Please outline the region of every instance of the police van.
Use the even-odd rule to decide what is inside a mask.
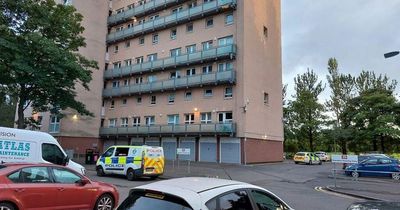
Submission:
[[[101,157],[97,161],[96,166],[97,176],[103,176],[107,174],[112,174],[125,175],[129,181],[136,179],[138,177],[147,177],[156,178],[164,173],[164,155],[162,147],[157,147],[142,145],[144,146],[112,146],[107,149]]]
[[[69,158],[56,139],[47,133],[42,132],[19,129],[0,127],[0,163],[18,162],[27,163],[51,163],[65,166],[74,170],[84,175],[85,173],[85,168],[81,165],[69,159]]]

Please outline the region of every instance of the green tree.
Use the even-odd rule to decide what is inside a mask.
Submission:
[[[84,104],[75,99],[76,93],[75,89],[76,85],[81,85],[88,91],[88,84],[91,80],[92,69],[98,68],[96,62],[88,59],[78,53],[78,49],[85,46],[85,40],[81,33],[85,30],[81,25],[82,17],[72,6],[57,4],[52,0],[0,0],[0,51],[0,86],[4,87],[5,93],[19,99],[17,110],[18,119],[17,124],[19,128],[24,128],[24,111],[29,104],[35,112],[39,112],[52,110],[56,113],[67,108],[72,108],[84,115],[94,115],[86,109]]]
[[[314,152],[314,142],[321,127],[323,125],[326,118],[323,113],[325,109],[323,104],[319,103],[318,98],[324,89],[322,82],[318,80],[318,76],[313,71],[308,69],[306,73],[299,75],[294,79],[296,92],[294,96],[293,95],[294,101],[290,101],[289,107],[291,114],[290,118],[291,118],[293,126],[297,136],[308,140],[310,150]]]
[[[328,72],[327,79],[331,92],[330,99],[326,102],[326,106],[329,110],[333,112],[334,118],[333,128],[330,134],[334,140],[337,139],[339,140],[342,151],[343,154],[347,154],[347,142],[351,136],[351,132],[349,129],[349,125],[348,121],[344,118],[343,113],[346,108],[349,104],[349,100],[354,97],[355,81],[354,77],[350,74],[346,75],[340,73],[338,67],[338,61],[334,58],[330,58],[328,62]]]
[[[15,113],[16,104],[17,100],[16,99],[6,95],[5,94],[0,92],[0,126],[7,127],[14,127]]]

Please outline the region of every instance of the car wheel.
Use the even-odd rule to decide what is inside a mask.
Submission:
[[[392,179],[396,180],[400,180],[400,173],[392,173]]]
[[[134,181],[132,180],[136,179],[135,171],[131,168],[129,168],[126,175],[128,180],[130,181]]]
[[[299,164],[299,162],[295,161],[295,164]]]
[[[320,159],[319,164],[320,165],[322,165],[322,161]]]
[[[354,178],[358,178],[359,177],[359,173],[355,171],[354,170],[351,174],[352,177]]]
[[[310,160],[308,164],[311,165],[312,165],[312,160]]]
[[[97,177],[98,176],[100,176],[101,177],[105,175],[104,170],[102,167],[103,166],[100,166],[96,168]]]
[[[9,203],[3,203],[5,202],[1,203],[0,204],[0,210],[15,210],[16,209],[13,205]]]
[[[112,196],[108,194],[103,194],[105,195],[99,196],[101,197],[97,200],[96,205],[94,210],[111,210],[113,209],[115,204],[114,205],[114,200]]]

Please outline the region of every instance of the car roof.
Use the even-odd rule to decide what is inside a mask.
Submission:
[[[20,162],[22,163],[6,163],[0,164],[1,165],[6,166],[4,169],[3,167],[1,171],[0,169],[0,175],[9,173],[9,172],[20,169],[20,168],[29,167],[40,167],[40,166],[44,167],[53,166],[58,166],[53,164],[47,163],[26,163]]]

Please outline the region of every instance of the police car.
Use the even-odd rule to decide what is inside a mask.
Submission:
[[[156,178],[164,173],[164,155],[162,147],[154,147],[143,145],[145,146],[111,146],[98,160],[96,164],[96,170],[98,176],[103,176],[107,174],[112,174],[125,175],[128,180],[133,180],[139,177],[147,177]]]
[[[319,157],[315,154],[311,152],[299,152],[295,154],[294,159],[295,164],[301,163],[305,163],[310,165],[314,164],[318,164],[321,165],[322,163],[322,162]]]

